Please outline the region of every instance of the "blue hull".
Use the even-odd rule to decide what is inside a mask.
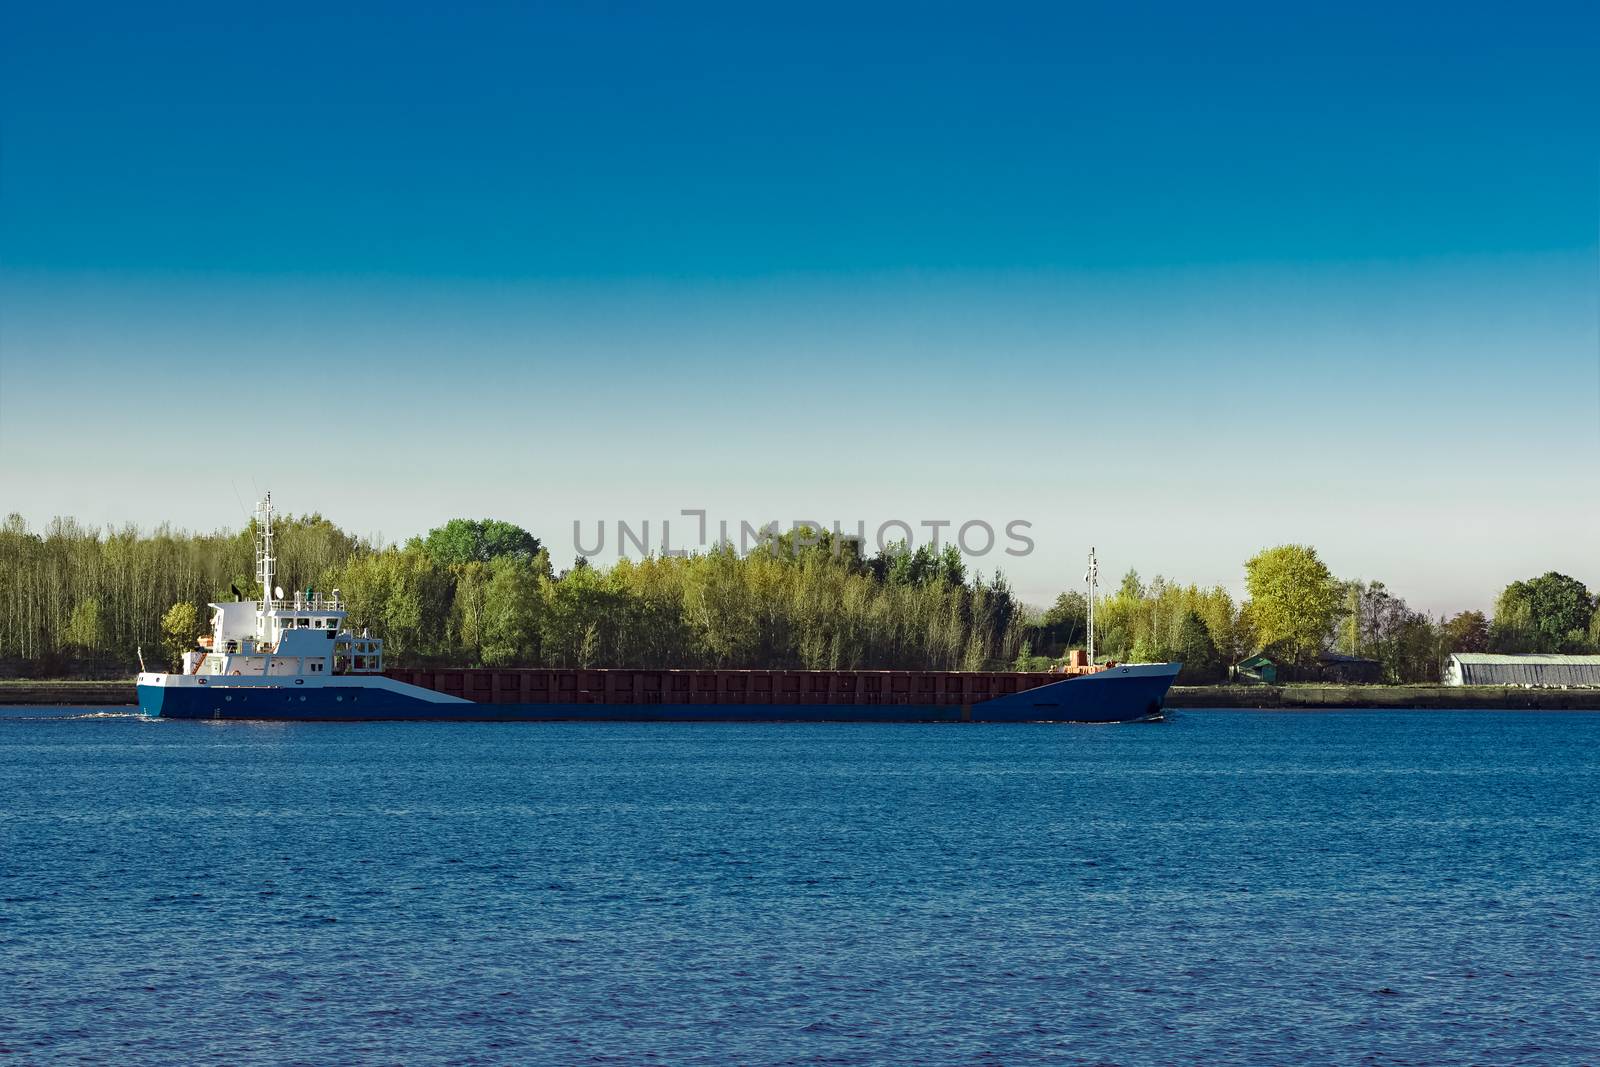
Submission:
[[[985,722],[1123,722],[1159,718],[1171,676],[1134,676],[1065,682],[969,705],[747,704],[678,704],[626,705],[594,703],[444,703],[358,685],[326,684],[315,689],[214,685],[203,688],[139,685],[139,705],[146,715],[182,719],[296,721],[622,722],[868,722],[891,723]]]

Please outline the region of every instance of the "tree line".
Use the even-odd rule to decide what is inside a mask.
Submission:
[[[383,637],[390,663],[418,665],[625,666],[684,667],[999,669],[1015,659],[1030,618],[1002,576],[971,573],[955,548],[861,555],[859,543],[809,531],[784,534],[742,556],[726,545],[688,557],[625,559],[602,571],[580,560],[558,574],[538,539],[509,523],[458,519],[397,547],[355,539],[318,514],[275,521],[278,585],[327,593],[337,588],[348,605],[350,626]],[[261,595],[253,575],[255,523],[237,532],[186,535],[163,527],[146,536],[133,528],[98,531],[61,519],[36,534],[14,515],[0,529],[0,658],[34,674],[126,670],[141,649],[148,663],[171,664],[205,626],[206,602]]]
[[[1186,665],[1179,681],[1200,683],[1224,680],[1230,665],[1262,652],[1293,668],[1309,666],[1324,650],[1376,661],[1386,682],[1414,683],[1439,681],[1443,660],[1452,652],[1600,652],[1600,601],[1580,580],[1554,572],[1508,585],[1496,600],[1492,617],[1473,609],[1435,618],[1411,608],[1382,581],[1340,580],[1309,545],[1281,545],[1259,552],[1245,563],[1247,599],[1236,605],[1227,590],[1179,584],[1158,576],[1146,584],[1134,570],[1125,575],[1118,589],[1096,601],[1097,651],[1120,661],[1180,660]],[[1088,601],[1080,592],[1063,593],[1029,634],[1044,660],[1083,642]]]
[[[275,523],[279,585],[343,594],[353,627],[383,638],[392,664],[497,666],[987,670],[1044,670],[1086,642],[1087,600],[1081,591],[1064,592],[1043,612],[1020,603],[1003,577],[970,572],[958,549],[896,546],[866,557],[857,541],[808,530],[777,535],[744,555],[725,545],[696,555],[621,560],[602,570],[580,559],[558,573],[538,538],[511,523],[457,519],[399,546],[358,539],[315,513]],[[1227,590],[1129,574],[1095,601],[1098,658],[1125,661],[1183,660],[1185,682],[1220,682],[1243,657],[1265,651],[1287,663],[1308,663],[1329,649],[1378,661],[1390,682],[1436,681],[1444,655],[1454,651],[1587,651],[1600,649],[1600,610],[1584,583],[1554,572],[1507,586],[1490,616],[1474,610],[1435,619],[1411,609],[1382,582],[1338,580],[1310,546],[1285,545],[1263,550],[1245,563],[1247,599],[1237,603]],[[261,595],[253,576],[255,527],[199,535],[174,530],[92,529],[62,518],[35,533],[15,514],[0,529],[0,657],[15,673],[124,673],[141,650],[151,666],[170,664],[205,626],[206,602]]]

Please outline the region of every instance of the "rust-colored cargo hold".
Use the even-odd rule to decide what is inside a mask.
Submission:
[[[498,704],[705,705],[911,705],[960,706],[1021,692],[1072,676],[1093,673],[1099,669],[1075,665],[1058,672],[947,672],[869,671],[492,668],[392,668],[384,673],[394,680],[480,703]]]

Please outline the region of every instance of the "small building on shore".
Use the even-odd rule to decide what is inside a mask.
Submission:
[[[1382,662],[1377,660],[1329,651],[1320,653],[1314,666],[1305,672],[1307,681],[1318,681],[1342,684],[1378,684],[1384,681]]]
[[[1600,655],[1525,654],[1474,653],[1460,652],[1449,655],[1444,668],[1443,680],[1446,685],[1463,686],[1549,687],[1560,688],[1600,688]]]
[[[1240,662],[1234,668],[1234,680],[1243,684],[1276,684],[1278,680],[1278,665],[1271,657],[1264,655],[1256,655]]]
[[[1234,669],[1234,680],[1243,684],[1279,684],[1287,682],[1318,682],[1340,684],[1375,684],[1383,682],[1383,669],[1380,661],[1324,650],[1310,663],[1299,663],[1264,652],[1240,662]]]

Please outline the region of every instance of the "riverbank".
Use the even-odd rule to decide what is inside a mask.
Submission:
[[[1518,687],[1401,685],[1218,685],[1214,686],[1174,686],[1169,693],[1166,706],[1173,708],[1245,708],[1299,710],[1354,708],[1454,710],[1491,709],[1574,710],[1600,710],[1600,689],[1531,689]]]
[[[1173,686],[1166,703],[1172,708],[1241,708],[1303,710],[1353,708],[1461,710],[1480,709],[1600,710],[1600,689],[1532,689],[1496,687],[1335,685],[1237,686]],[[133,683],[126,680],[0,680],[0,705],[120,706],[137,704]]]
[[[0,679],[0,705],[30,705],[103,706],[133,705],[137,703],[134,683],[130,680],[60,680]]]

